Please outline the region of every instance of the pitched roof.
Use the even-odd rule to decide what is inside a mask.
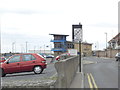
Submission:
[[[111,39],[108,43],[112,41],[112,40],[116,40],[120,39],[119,35],[120,37],[120,33],[119,32],[116,36]]]

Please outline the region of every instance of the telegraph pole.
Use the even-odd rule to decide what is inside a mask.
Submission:
[[[26,54],[27,52],[27,40],[26,42]]]
[[[107,33],[105,33],[106,35],[106,58],[107,56]]]
[[[12,45],[12,53],[14,53],[14,46],[15,42],[13,42]]]

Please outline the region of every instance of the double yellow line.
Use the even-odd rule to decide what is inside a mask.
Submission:
[[[98,90],[97,84],[96,84],[94,79],[91,73],[89,75],[87,72],[87,75],[89,86],[91,89],[92,90],[93,90],[94,87],[96,90]]]

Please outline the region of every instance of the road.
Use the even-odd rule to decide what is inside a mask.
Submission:
[[[47,59],[47,63],[48,63],[47,67],[43,72],[42,74],[34,74],[34,72],[26,72],[22,73],[8,74],[4,77],[2,77],[2,85],[3,87],[7,87],[10,86],[8,87],[19,86],[30,86],[30,85],[34,86],[38,86],[42,83],[49,82],[50,81],[50,77],[51,77],[56,74],[56,71],[54,67],[54,63],[50,63],[50,60],[52,59]]]
[[[91,62],[93,63],[85,64],[83,65],[84,79],[84,87],[87,88],[96,88],[96,90],[99,88],[118,88],[118,62],[115,61],[115,59],[104,58],[90,57],[85,57],[84,60],[87,61]]]

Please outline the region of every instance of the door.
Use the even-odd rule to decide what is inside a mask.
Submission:
[[[8,64],[7,62],[6,67],[5,72],[8,73],[20,72],[20,55],[15,55],[17,56],[13,56],[13,57],[9,59]]]
[[[36,58],[31,54],[25,54],[23,55],[22,56],[21,69],[23,71],[32,71],[34,66],[36,63]]]

